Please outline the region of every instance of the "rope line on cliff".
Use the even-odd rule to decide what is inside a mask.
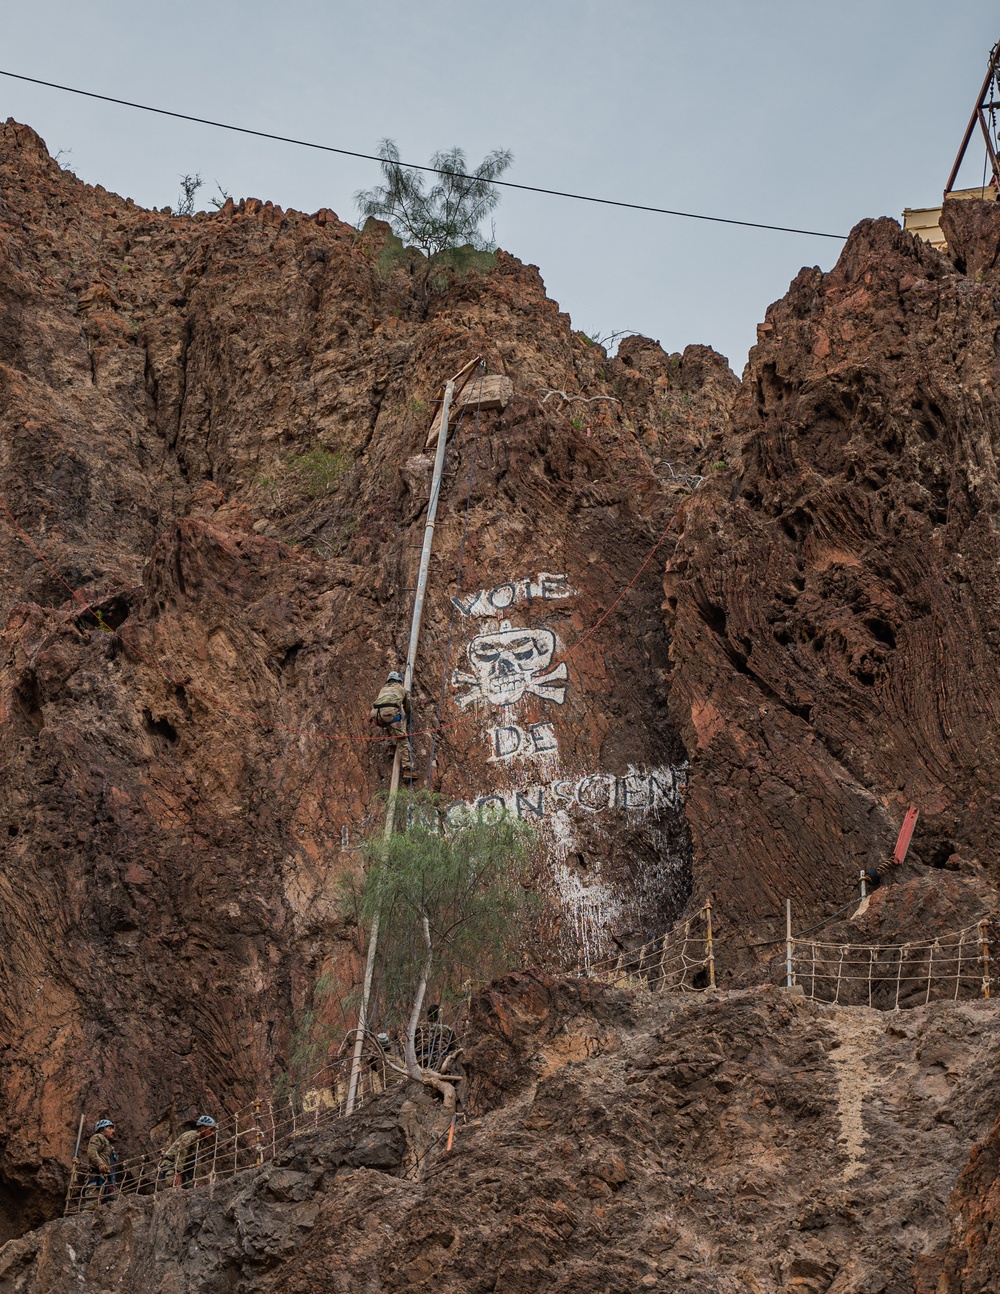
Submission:
[[[680,510],[672,517],[650,550],[642,564],[618,596],[594,624],[563,653],[559,663],[569,660],[576,651],[593,636],[620,604],[647,568],[657,552],[666,540],[670,532],[678,521],[680,516]]]
[[[113,104],[228,131],[344,156],[381,163],[385,160],[378,156],[227,123],[148,105],[0,69],[1,76]],[[614,207],[722,224],[844,241],[848,236],[814,230],[671,209],[496,179],[491,184],[511,189]],[[408,169],[472,180],[476,177],[427,165],[400,162],[399,165]]]
[[[857,897],[853,897],[848,902],[813,925],[793,936],[794,940],[801,940],[807,935],[829,924],[852,907],[856,905],[858,901]],[[739,946],[746,949],[774,946],[786,943],[786,936],[780,938],[743,944]],[[784,920],[783,914],[779,917],[765,919]]]
[[[174,688],[180,688],[210,707],[235,717],[249,720],[271,730],[293,736],[310,736],[318,739],[363,744],[384,742],[385,736],[324,731],[314,727],[297,727],[262,718],[257,714],[227,704],[218,697],[195,686],[189,679],[177,677],[156,659],[147,655],[117,629],[106,626],[101,612],[67,582],[17,520],[4,498],[0,495],[0,508],[14,531],[35,556],[68,592],[82,612],[89,614],[104,631],[118,640],[127,650],[157,672]],[[569,659],[606,621],[639,579],[680,519],[679,511],[672,516],[640,566],[618,596],[591,627],[584,632],[553,665],[557,665]],[[430,736],[457,728],[471,720],[474,715],[470,712],[446,723],[437,723],[434,727],[413,731],[409,737]]]

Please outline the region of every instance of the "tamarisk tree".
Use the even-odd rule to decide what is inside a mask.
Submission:
[[[363,927],[379,922],[378,978],[384,1010],[406,1015],[403,1046],[406,1074],[440,1092],[448,1108],[454,1109],[456,1078],[422,1063],[417,1048],[417,1035],[429,988],[442,997],[471,977],[485,981],[517,965],[538,901],[523,882],[533,834],[521,823],[506,816],[490,821],[474,820],[454,829],[446,828],[434,796],[415,797],[406,829],[365,845],[367,869],[352,891],[353,905]]]
[[[387,220],[398,243],[396,260],[403,261],[404,248],[416,248],[426,259],[423,278],[426,284],[442,269],[462,271],[476,266],[496,250],[494,241],[483,234],[480,227],[499,202],[499,193],[494,183],[512,164],[513,154],[504,148],[491,151],[475,169],[470,168],[463,150],[457,147],[432,155],[430,165],[439,174],[428,177],[424,172],[401,164],[396,142],[387,138],[380,141],[379,154],[385,183],[355,194],[361,217]]]

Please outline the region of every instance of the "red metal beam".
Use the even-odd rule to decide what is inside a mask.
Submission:
[[[893,856],[894,864],[901,865],[905,859],[914,831],[919,814],[917,807],[911,804],[907,809],[897,840]]]
[[[993,48],[990,53],[988,70],[967,127],[956,159],[944,190],[945,197],[952,191],[978,119],[985,132],[985,127],[981,114],[1000,57],[1000,41]],[[992,91],[989,98],[992,99]]]

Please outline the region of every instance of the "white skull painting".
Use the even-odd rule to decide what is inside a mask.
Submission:
[[[555,650],[555,636],[549,629],[512,627],[510,621],[503,621],[497,631],[477,635],[469,644],[466,653],[473,673],[454,672],[453,686],[468,686],[470,690],[455,700],[461,710],[481,699],[498,708],[515,704],[527,693],[561,704],[565,701],[568,673],[565,662],[549,669]]]

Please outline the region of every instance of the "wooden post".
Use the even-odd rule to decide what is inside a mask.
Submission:
[[[411,630],[403,686],[406,693],[411,691],[428,574],[448,436],[449,414],[455,388],[455,380],[447,382],[442,409],[442,418],[435,458],[411,622]],[[379,930],[378,916],[373,920],[368,949],[361,1004],[348,1088],[345,1116],[352,1114],[355,1108],[365,1034],[368,1030],[370,997]],[[395,797],[398,790],[402,747],[397,740],[384,836],[387,840],[393,832],[395,812]]]
[[[706,954],[709,976],[709,987],[713,989],[716,987],[714,950],[713,945],[712,904],[710,898],[705,904],[706,924]]]
[[[78,1174],[79,1158],[79,1153],[86,1115],[84,1111],[80,1117],[71,1170],[64,1212],[64,1216],[70,1212],[70,1206]]]
[[[214,1191],[216,1180],[216,1169],[219,1141],[219,1130],[217,1127],[215,1136],[213,1138],[213,1150],[212,1163],[210,1173],[210,1186],[211,1194],[214,1195]]]
[[[928,957],[928,963],[927,986],[925,997],[925,1005],[929,1003],[933,980],[933,965],[935,949],[939,949],[939,941],[935,939],[929,950]]]
[[[350,1115],[355,1108],[364,1041],[367,1032],[371,990],[379,935],[380,921],[377,913],[373,919],[366,959],[363,991],[349,1081],[345,1115]],[[401,770],[402,744],[397,742],[394,755],[384,833],[384,839],[388,840],[394,829],[396,806]]]
[[[985,999],[989,999],[991,995],[990,954],[988,935],[989,925],[989,919],[985,918],[979,923],[980,941],[980,953],[983,966],[982,994]]]

